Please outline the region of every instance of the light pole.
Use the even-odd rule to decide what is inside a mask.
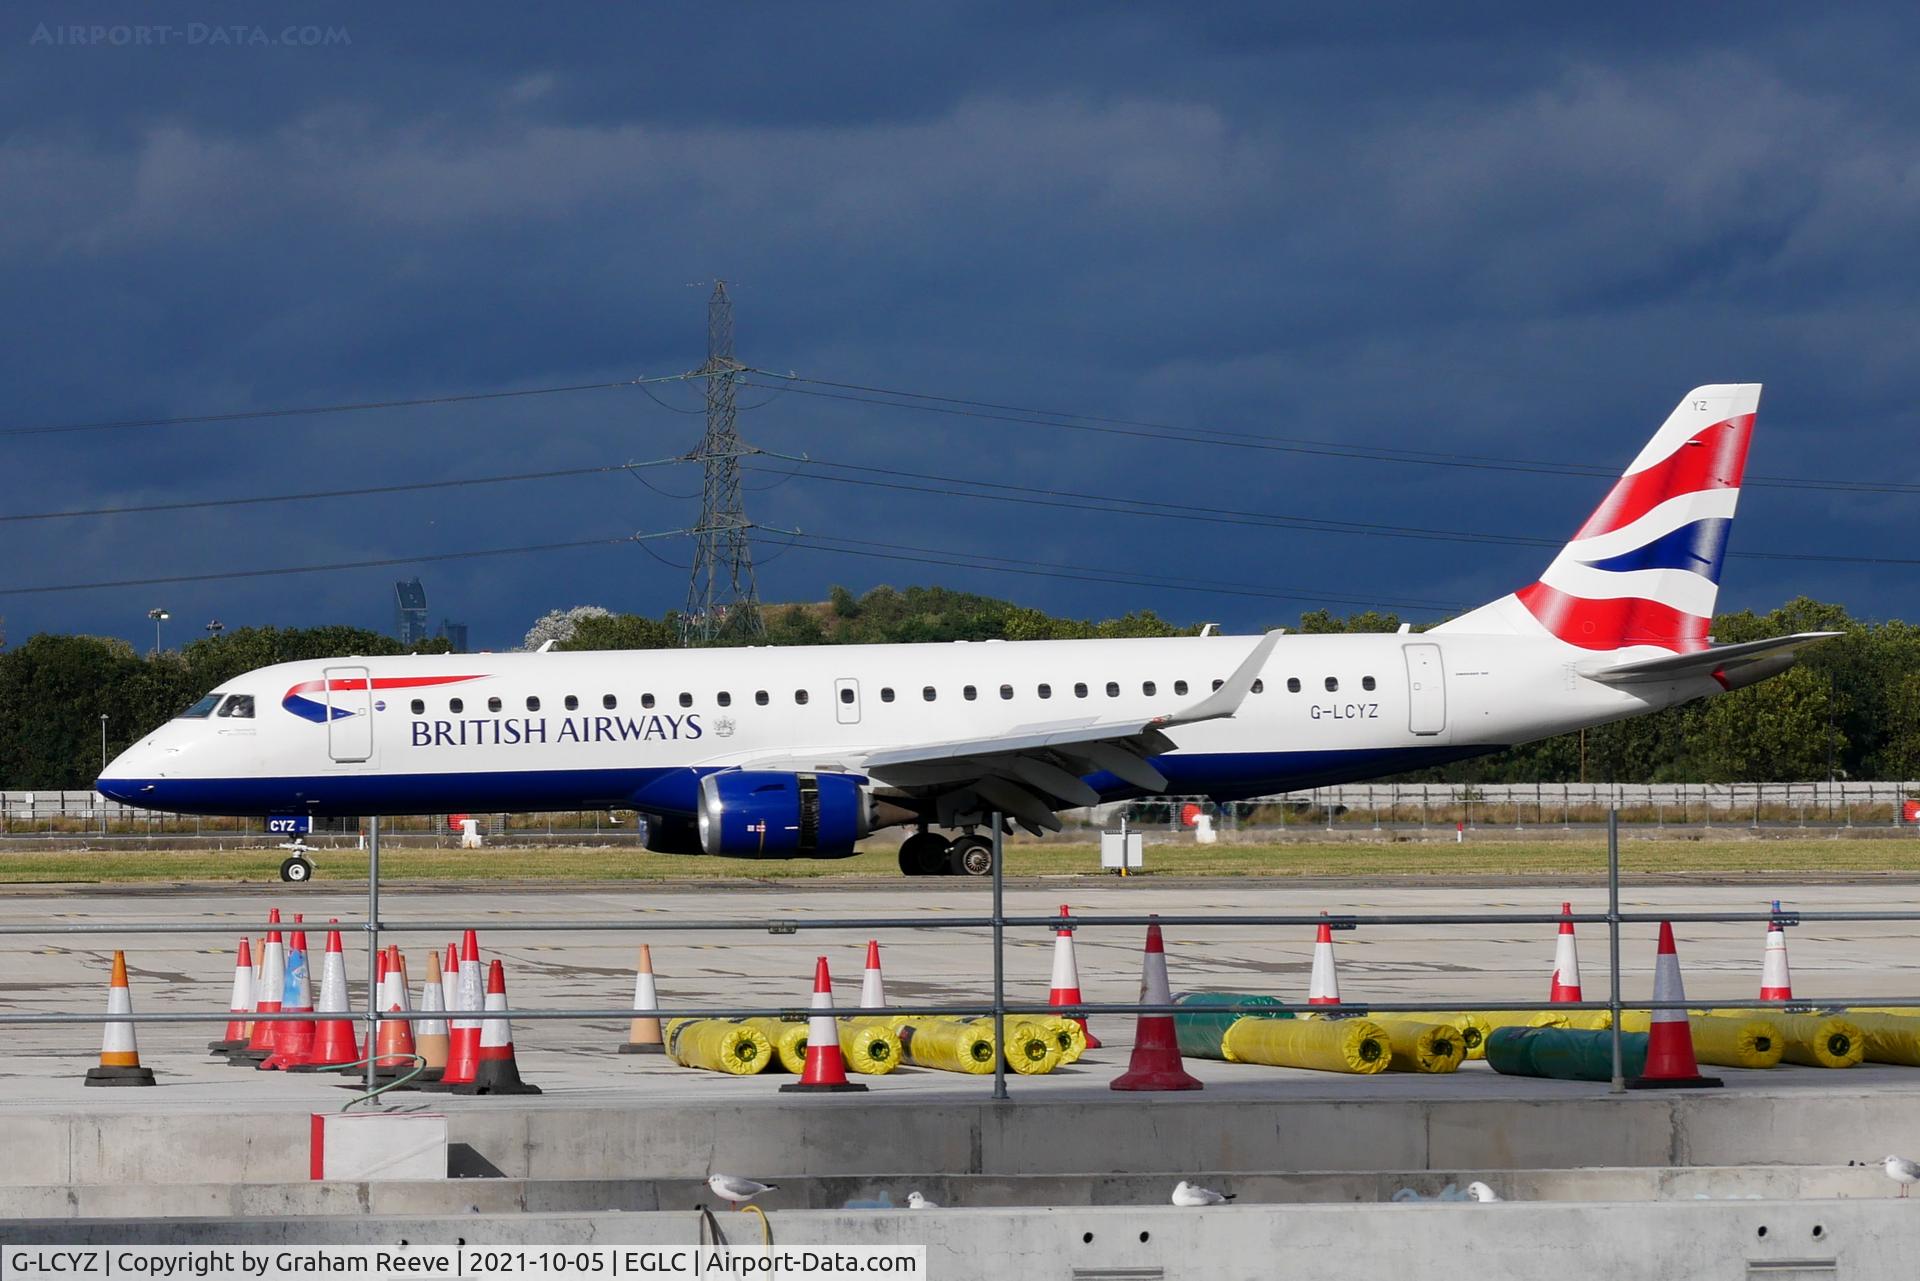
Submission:
[[[169,612],[162,608],[154,608],[147,611],[147,617],[154,622],[155,630],[155,646],[153,651],[157,656],[161,651],[161,624],[170,618]]]
[[[109,715],[104,713],[99,716],[101,729],[101,772],[103,776],[108,764],[107,753],[107,728]],[[101,809],[101,830],[103,836],[108,832],[108,820],[105,797],[101,797],[100,803]]]

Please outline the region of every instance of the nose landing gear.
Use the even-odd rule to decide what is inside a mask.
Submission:
[[[307,846],[299,840],[280,846],[292,853],[279,867],[279,877],[282,882],[295,883],[304,883],[311,879],[314,869],[313,864],[306,858]]]

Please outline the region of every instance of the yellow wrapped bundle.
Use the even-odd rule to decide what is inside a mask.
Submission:
[[[1468,1059],[1481,1060],[1485,1057],[1484,1039],[1494,1028],[1504,1026],[1569,1026],[1570,1014],[1547,1011],[1533,1012],[1517,1011],[1463,1012],[1443,1012],[1374,1013],[1375,1020],[1401,1021],[1445,1025],[1456,1028],[1460,1034]]]
[[[776,1056],[769,1038],[756,1029],[724,1020],[683,1018],[668,1021],[664,1040],[667,1057],[679,1065],[738,1075],[754,1074],[765,1070]]]
[[[1785,1038],[1784,1060],[1799,1065],[1832,1068],[1849,1068],[1860,1063],[1867,1052],[1867,1038],[1860,1025],[1845,1017],[1778,1013],[1769,1017]]]
[[[1038,1020],[1040,1024],[1054,1040],[1060,1051],[1060,1064],[1070,1064],[1080,1060],[1086,1049],[1086,1035],[1084,1029],[1072,1019],[1055,1017]]]
[[[984,1032],[970,1025],[931,1019],[918,1019],[905,1022],[898,1031],[903,1057],[907,1062],[919,1066],[978,1075],[992,1073],[996,1052],[990,1027]]]
[[[1061,1051],[1053,1034],[1040,1023],[1024,1017],[1017,1019],[1010,1017],[1005,1019],[1006,1059],[1008,1068],[1022,1075],[1036,1075],[1050,1073],[1061,1062]],[[984,1016],[967,1024],[991,1040],[993,1033],[993,1018]]]
[[[1920,1020],[1887,1013],[1868,1013],[1849,1011],[1844,1017],[1861,1029],[1865,1038],[1865,1058],[1869,1061],[1920,1067]]]
[[[1611,1026],[1611,1012],[1607,1010],[1584,1010],[1582,1011],[1567,1011],[1560,1015],[1567,1020],[1565,1026],[1576,1029],[1589,1030],[1609,1030]]]
[[[1390,1066],[1391,1070],[1430,1073],[1449,1073],[1457,1071],[1465,1056],[1465,1045],[1459,1029],[1447,1024],[1420,1023],[1406,1020],[1373,1020],[1388,1036],[1391,1051]]]
[[[1392,1058],[1390,1038],[1377,1022],[1361,1018],[1337,1020],[1287,1020],[1243,1017],[1230,1026],[1221,1044],[1224,1057],[1230,1061],[1358,1074],[1372,1074],[1386,1071]]]
[[[1689,1022],[1696,1059],[1702,1064],[1744,1068],[1771,1068],[1780,1062],[1788,1044],[1788,1037],[1771,1013],[1765,1015],[1730,1012],[1722,1017],[1696,1013],[1690,1015]],[[1651,1012],[1644,1010],[1623,1010],[1621,1024],[1624,1032],[1646,1033],[1651,1025]]]
[[[890,1073],[898,1066],[901,1056],[900,1038],[891,1028],[875,1025],[856,1027],[842,1023],[839,1028],[839,1038],[846,1065],[853,1072],[865,1075],[882,1075]]]
[[[739,1020],[738,1024],[758,1030],[771,1044],[782,1068],[796,1074],[804,1072],[809,1022],[790,1022],[775,1018],[763,1017]]]

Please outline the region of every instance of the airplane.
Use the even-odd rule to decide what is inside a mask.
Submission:
[[[1060,829],[1060,810],[1172,792],[1227,801],[1370,778],[1446,763],[1736,690],[1784,672],[1823,631],[1715,647],[1708,633],[1761,388],[1729,383],[1691,390],[1535,582],[1422,633],[1159,638],[340,658],[272,665],[228,681],[118,756],[96,782],[101,794],[131,806],[184,813],[279,817],[283,832],[312,817],[627,808],[646,816],[649,850],[756,858],[839,858],[882,827],[911,827],[898,852],[902,873],[984,875],[992,869],[991,816],[1036,833]],[[297,855],[281,875],[303,881],[312,869]]]

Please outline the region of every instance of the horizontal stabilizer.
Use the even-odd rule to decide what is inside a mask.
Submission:
[[[1715,676],[1723,680],[1749,665],[1784,656],[1790,658],[1798,648],[1841,634],[1829,631],[1793,634],[1789,636],[1717,647],[1690,653],[1668,655],[1582,672],[1589,679],[1614,685],[1669,681],[1700,676]]]

